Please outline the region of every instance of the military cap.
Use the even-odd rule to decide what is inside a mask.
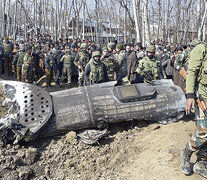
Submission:
[[[101,52],[102,51],[101,47],[96,47],[96,50],[94,51],[100,51]]]
[[[73,42],[72,44],[71,42],[70,47],[76,47],[76,46]]]
[[[60,48],[61,47],[57,46],[56,45],[55,50],[59,50]]]
[[[81,46],[81,48],[87,48],[88,47],[86,43],[82,43]]]
[[[151,45],[149,45],[146,49],[147,52],[155,53],[155,46]]]
[[[117,49],[121,49],[122,51],[123,47],[123,43],[118,43],[116,46]]]
[[[92,57],[98,56],[102,56],[101,55],[100,51],[95,51],[92,53]]]
[[[104,46],[102,49],[102,51],[107,50],[108,50],[107,46]]]

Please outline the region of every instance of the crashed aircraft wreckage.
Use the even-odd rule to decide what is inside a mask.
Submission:
[[[77,88],[49,93],[40,87],[25,83],[13,81],[0,81],[0,85],[3,91],[5,97],[3,102],[1,102],[3,106],[8,106],[8,113],[2,117],[0,117],[0,137],[8,142],[17,143],[20,141],[32,141],[37,137],[52,136],[70,130],[79,130],[83,129],[103,126],[104,124],[130,120],[148,120],[157,121],[164,124],[175,121],[183,117],[185,108],[185,96],[180,87],[174,85],[171,80],[158,80],[151,84],[143,83],[137,84],[116,86],[116,81],[96,85]]]

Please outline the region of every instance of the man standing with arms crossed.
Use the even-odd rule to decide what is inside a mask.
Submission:
[[[207,178],[207,171],[206,167],[207,163],[207,119],[206,112],[207,92],[207,43],[201,43],[194,48],[191,53],[189,63],[186,82],[186,114],[189,114],[191,110],[195,108],[196,114],[195,118],[197,127],[195,132],[188,143],[186,145],[185,149],[181,153],[181,169],[185,175],[190,175],[192,170],[190,164],[190,159],[193,153],[193,152],[197,151],[197,160],[193,167],[193,172],[198,174],[206,178]],[[195,103],[195,99],[197,103]]]

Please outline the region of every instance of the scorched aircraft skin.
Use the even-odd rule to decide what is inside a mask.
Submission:
[[[100,84],[96,85],[70,89],[49,93],[40,87],[25,83],[13,81],[0,81],[0,83],[7,97],[2,104],[10,106],[8,114],[0,119],[0,131],[3,132],[11,128],[14,133],[14,144],[21,140],[30,141],[37,137],[51,136],[71,130],[78,130],[96,127],[100,127],[107,123],[114,123],[122,121],[135,120],[148,120],[155,121],[166,124],[170,122],[176,121],[183,117],[185,109],[185,96],[181,88],[173,84],[171,80],[158,80],[151,84],[143,83],[117,86],[115,81]]]

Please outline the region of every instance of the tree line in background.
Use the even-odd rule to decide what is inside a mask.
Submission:
[[[64,38],[79,38],[83,39],[88,38],[100,43],[104,37],[108,41],[115,39],[126,42],[141,42],[145,45],[149,44],[152,39],[162,39],[171,43],[175,42],[182,43],[188,42],[196,38],[201,40],[205,40],[206,24],[207,0],[89,0],[6,0],[0,0],[0,26],[1,30],[0,35],[1,38],[8,36],[27,38],[38,33],[51,35],[53,39]]]

